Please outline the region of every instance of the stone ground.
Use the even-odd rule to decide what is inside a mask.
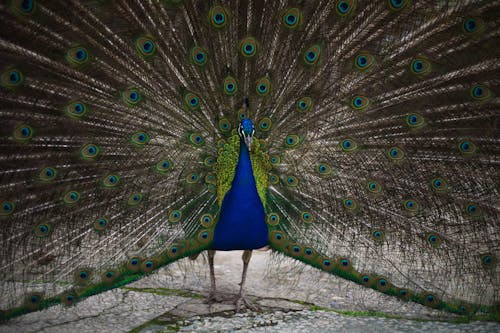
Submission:
[[[0,326],[0,332],[141,332],[258,332],[479,332],[500,332],[500,324],[493,322],[456,323],[457,316],[424,307],[412,302],[404,302],[308,267],[291,263],[282,264],[280,268],[268,269],[277,266],[269,252],[254,252],[249,268],[246,287],[248,298],[261,309],[255,312],[235,313],[233,299],[238,291],[242,267],[241,251],[217,252],[215,266],[218,288],[222,302],[210,305],[203,303],[209,287],[206,259],[201,256],[195,261],[184,260],[132,284],[87,299],[71,307],[54,306],[48,309],[16,318]]]

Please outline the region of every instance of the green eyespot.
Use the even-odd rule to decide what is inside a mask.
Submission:
[[[207,53],[206,49],[196,46],[191,49],[190,54],[190,59],[192,63],[198,66],[205,66],[208,60],[208,53]]]
[[[223,6],[213,6],[210,10],[208,15],[209,21],[212,26],[213,27],[219,29],[223,28],[227,25],[228,19],[228,13]]]
[[[80,119],[87,113],[88,109],[85,103],[81,102],[83,101],[75,100],[77,101],[70,102],[64,109],[65,113],[71,118],[76,119]]]
[[[289,134],[285,139],[285,147],[290,148],[295,148],[301,143],[301,139],[298,135],[294,134]]]
[[[303,58],[306,65],[311,66],[318,64],[318,63],[320,59],[322,50],[320,45],[314,45],[310,47],[304,52]]]
[[[412,60],[412,61],[410,65],[410,71],[417,76],[424,76],[430,73],[432,69],[431,63],[424,57],[419,56]]]
[[[134,193],[130,195],[127,200],[127,205],[130,207],[134,207],[138,205],[142,202],[143,198],[143,195],[139,193]]]
[[[188,140],[190,144],[196,147],[200,147],[204,145],[204,140],[200,133],[196,132],[192,132],[188,137]]]
[[[374,57],[369,53],[365,51],[361,52],[355,57],[354,62],[354,66],[359,70],[363,71],[368,69],[373,66],[373,65],[375,61]]]
[[[33,128],[30,126],[26,124],[19,124],[15,129],[13,134],[13,138],[18,142],[23,144],[26,143],[31,140],[34,134]]]
[[[245,37],[240,43],[240,53],[243,57],[247,58],[251,58],[257,54],[258,50],[258,44],[255,38],[251,37]]]
[[[273,226],[275,226],[279,224],[280,218],[278,214],[274,213],[271,213],[267,214],[266,222],[270,225]]]
[[[200,107],[200,100],[199,96],[191,92],[189,92],[185,94],[183,99],[185,105],[189,110],[194,111],[198,110]]]
[[[13,90],[23,84],[25,78],[22,72],[15,68],[9,68],[2,73],[0,77],[0,85],[5,88],[12,90]]]
[[[369,99],[361,95],[356,95],[352,97],[350,106],[351,106],[352,109],[360,111],[365,110],[370,104],[370,103]]]
[[[269,79],[265,77],[260,79],[256,82],[256,93],[260,96],[268,96],[271,90],[271,83]]]
[[[143,98],[141,94],[138,89],[131,87],[121,92],[121,97],[124,102],[128,105],[131,106],[135,106],[139,104],[142,100]]]
[[[295,29],[302,25],[302,13],[299,9],[295,8],[289,8],[283,13],[282,18],[282,22],[283,26],[289,29]]]
[[[311,111],[313,107],[313,102],[312,98],[308,97],[303,97],[297,101],[296,106],[296,110],[301,113],[305,113]]]
[[[168,221],[171,223],[175,223],[179,222],[182,217],[182,212],[179,210],[174,210],[169,214],[168,219]]]
[[[136,39],[135,44],[136,50],[138,54],[142,57],[146,59],[148,59],[155,55],[155,54],[157,50],[156,42],[153,37],[146,35],[145,36],[141,36]]]
[[[74,67],[79,67],[88,63],[90,58],[89,59],[89,55],[88,51],[85,47],[81,46],[74,46],[76,47],[69,48],[66,52],[65,57],[67,62]]]
[[[272,122],[270,118],[269,117],[265,117],[261,119],[258,124],[258,128],[262,131],[265,132],[271,131],[270,130],[272,127]]]
[[[160,160],[155,166],[156,171],[157,171],[162,174],[165,174],[173,169],[173,164],[171,160],[167,159],[162,159],[164,160]]]
[[[235,78],[231,76],[229,76],[225,78],[223,82],[223,91],[226,95],[231,96],[235,95],[236,94],[238,90],[238,86],[237,82]]]
[[[133,133],[130,139],[131,143],[137,147],[141,147],[145,145],[150,141],[150,137],[146,132],[142,131],[138,131],[134,133]]]

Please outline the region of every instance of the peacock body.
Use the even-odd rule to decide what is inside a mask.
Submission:
[[[245,250],[242,286],[251,251],[268,245],[276,252],[395,297],[462,314],[499,311],[499,149],[498,112],[500,1],[465,0],[295,1],[18,1],[12,0],[0,5],[0,171],[0,275],[2,320],[60,303],[70,305],[84,298],[128,283],[182,258],[208,250],[214,293],[213,256],[216,250]]]

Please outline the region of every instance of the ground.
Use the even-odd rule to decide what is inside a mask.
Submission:
[[[404,302],[300,264],[288,262],[278,267],[270,252],[254,252],[248,272],[246,289],[249,299],[261,309],[256,312],[235,313],[232,300],[238,291],[242,266],[241,251],[216,252],[215,267],[218,289],[223,302],[209,305],[204,302],[209,289],[208,268],[205,257],[201,256],[194,262],[186,259],[132,284],[87,299],[71,307],[56,306],[45,310],[16,318],[0,326],[0,332],[171,332],[175,331],[198,332],[319,332],[415,332],[421,331],[436,332],[500,332],[500,323],[476,321],[468,322],[464,318],[424,307],[411,302]]]

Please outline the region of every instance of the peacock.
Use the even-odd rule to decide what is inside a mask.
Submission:
[[[244,282],[253,250],[263,248],[397,298],[464,315],[500,312],[500,283],[499,166],[500,0],[238,0],[62,1],[9,0],[0,4],[0,280],[2,320],[58,304],[70,306],[85,298],[135,281],[170,263],[208,251],[211,289],[207,301],[218,301],[213,261],[217,251],[244,250],[241,289],[235,300],[237,311],[254,307],[245,297]]]

